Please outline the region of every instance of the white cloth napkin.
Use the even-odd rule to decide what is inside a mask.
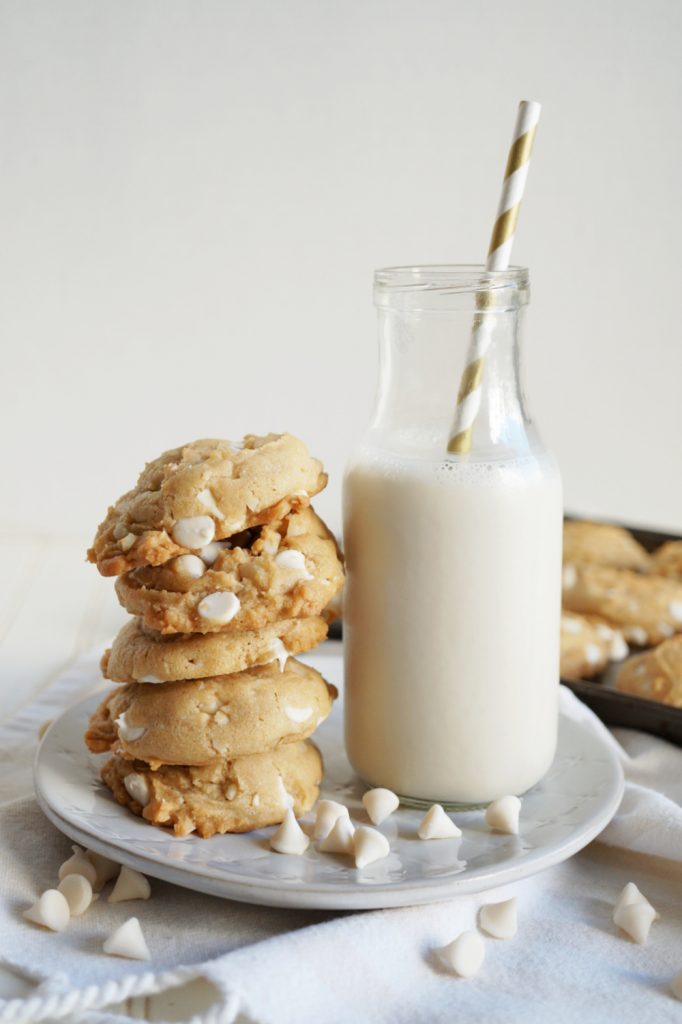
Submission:
[[[621,730],[613,737],[569,691],[561,691],[563,713],[587,719],[619,749],[628,782],[621,809],[599,840],[573,859],[507,888],[424,907],[361,913],[318,913],[251,906],[213,898],[152,879],[151,901],[109,905],[102,899],[60,935],[24,923],[22,912],[44,889],[55,885],[56,868],[70,854],[70,843],[43,816],[32,795],[31,767],[38,726],[92,687],[92,659],[82,659],[38,700],[0,730],[0,961],[36,982],[27,998],[0,1000],[0,1022],[56,1019],[112,1024],[130,1019],[105,1008],[130,996],[150,994],[201,976],[216,986],[215,1002],[192,1018],[195,1024],[242,1021],[258,1024],[374,1022],[501,1022],[682,1021],[682,1006],[670,993],[669,984],[682,962],[682,751],[644,734]],[[474,923],[481,903],[518,896],[520,934],[510,942],[487,940],[485,964],[474,980],[459,980],[441,967],[434,951]],[[644,948],[620,935],[611,920],[612,906],[622,886],[633,879],[662,915]],[[139,915],[152,955],[151,963],[135,963],[102,955],[102,942],[117,925],[133,914]]]

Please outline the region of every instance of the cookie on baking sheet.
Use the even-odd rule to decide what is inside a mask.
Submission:
[[[682,630],[682,581],[594,565],[565,563],[563,570],[562,600],[564,608],[570,611],[597,615],[620,629],[627,641],[643,646],[655,644]]]
[[[228,540],[215,542],[198,555],[181,555],[157,567],[143,566],[121,576],[115,582],[120,603],[131,613],[140,616],[145,626],[162,633],[238,632],[258,629],[279,619],[318,616],[343,586],[343,570],[335,539],[311,507],[275,522],[251,529]]]
[[[329,714],[337,692],[318,672],[290,657],[281,672],[277,663],[251,668],[241,673],[198,680],[171,682],[159,686],[137,683],[117,687],[110,692],[91,717],[85,739],[89,749],[95,753],[110,751],[127,759],[145,761],[153,769],[163,765],[204,765],[218,758],[235,757],[258,753],[307,738]]]
[[[682,541],[679,540],[675,541],[668,541],[653,552],[652,559],[652,572],[665,576],[682,579]]]
[[[288,807],[292,806],[296,816],[304,815],[317,801],[323,768],[321,754],[311,741],[283,745],[274,751],[226,760],[222,758],[202,767],[164,766],[153,772],[144,762],[135,762],[114,756],[105,763],[101,771],[102,779],[112,791],[116,801],[153,824],[172,827],[176,835],[184,836],[196,831],[203,839],[218,833],[245,832],[281,822]]]
[[[568,521],[564,523],[563,540],[563,560],[568,563],[588,563],[616,568],[645,571],[649,568],[650,556],[638,541],[624,528],[607,524],[584,521]]]
[[[310,650],[325,639],[329,627],[322,617],[280,620],[259,630],[226,635],[218,633],[204,634],[174,634],[165,636],[146,629],[137,617],[125,624],[101,659],[101,667],[104,677],[116,682],[160,683],[179,680],[192,680],[241,672],[251,667],[277,661],[283,664],[287,657]]]
[[[591,678],[601,672],[610,661],[624,659],[628,653],[628,646],[619,630],[598,619],[563,611],[561,617],[561,658],[560,662],[562,678],[577,679]]]
[[[651,650],[630,658],[620,667],[615,683],[617,690],[643,698],[682,708],[682,636],[676,636],[667,640]]]
[[[142,565],[159,565],[180,554],[201,549],[213,541],[229,537],[248,528],[281,518],[293,509],[307,507],[310,498],[325,486],[326,478],[320,462],[311,456],[303,442],[289,434],[269,434],[265,436],[246,435],[240,443],[216,439],[199,440],[167,452],[146,465],[133,489],[118,499],[99,528],[87,558],[106,576],[117,575]]]

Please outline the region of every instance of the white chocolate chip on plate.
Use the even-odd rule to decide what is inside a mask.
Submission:
[[[287,808],[283,821],[270,840],[270,846],[273,851],[283,854],[294,855],[302,855],[307,849],[310,843],[310,839],[302,830],[296,819],[292,808]]]
[[[519,818],[521,807],[521,800],[513,795],[509,795],[492,802],[487,808],[485,814],[485,820],[491,829],[495,831],[510,834],[518,834],[519,828]]]
[[[391,790],[384,788],[379,787],[368,790],[363,796],[361,800],[370,819],[375,825],[379,825],[391,815],[399,807],[399,798]]]
[[[341,815],[335,822],[331,830],[325,838],[320,843],[319,848],[321,852],[349,855],[353,856],[355,851],[354,846],[354,837],[355,829],[348,815]]]
[[[388,840],[383,834],[375,829],[365,826],[359,826],[355,831],[353,838],[353,844],[356,868],[363,868],[389,855],[390,847]]]
[[[419,826],[418,831],[419,838],[423,840],[431,840],[453,838],[461,836],[461,831],[458,827],[446,813],[440,804],[434,804],[425,814]]]
[[[313,838],[319,840],[327,837],[338,819],[343,816],[349,817],[348,809],[343,805],[335,801],[327,799],[322,799],[318,801],[316,809],[316,818],[313,830]]]

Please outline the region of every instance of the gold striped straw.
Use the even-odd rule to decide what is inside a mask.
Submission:
[[[541,105],[533,101],[521,101],[508,157],[496,220],[492,232],[486,265],[488,272],[508,269],[520,207],[524,192]],[[473,425],[481,403],[485,356],[491,341],[495,320],[494,316],[481,313],[474,318],[466,365],[461,377],[457,400],[453,430],[448,443],[448,451],[452,453],[465,453],[470,451]],[[477,295],[477,305],[482,311],[490,304],[491,292],[482,292]]]

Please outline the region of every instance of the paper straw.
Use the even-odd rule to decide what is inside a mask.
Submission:
[[[532,149],[541,107],[540,103],[521,100],[508,157],[497,215],[493,229],[486,264],[486,271],[506,270],[509,265],[516,226],[529,168]],[[460,380],[453,430],[448,445],[448,451],[452,453],[465,453],[470,450],[473,425],[480,406],[485,358],[493,332],[496,317],[482,313],[475,316],[465,369]],[[484,310],[491,299],[490,291],[477,294],[477,305]]]

